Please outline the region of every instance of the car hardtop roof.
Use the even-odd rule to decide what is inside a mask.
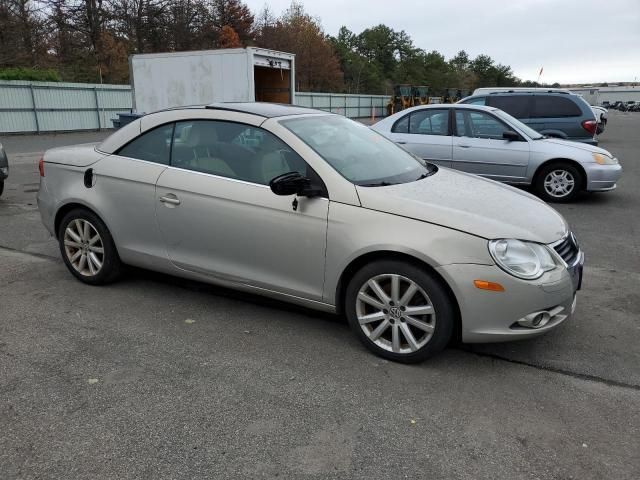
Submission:
[[[447,109],[451,108],[470,109],[475,109],[487,111],[493,111],[498,109],[492,106],[455,103],[451,104],[447,103],[445,104],[432,104],[422,105],[411,107],[407,109],[402,110],[396,113],[416,111],[423,109]]]
[[[304,107],[285,104],[262,102],[218,102],[207,105],[205,109],[224,110],[251,114],[267,118],[280,117],[294,115],[323,114],[330,114],[330,112]]]

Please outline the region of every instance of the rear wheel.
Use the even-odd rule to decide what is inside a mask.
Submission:
[[[455,310],[447,292],[438,279],[426,271],[404,262],[388,260],[374,262],[364,267],[354,275],[347,288],[345,299],[345,310],[350,326],[365,346],[378,355],[391,360],[407,363],[419,362],[441,351],[448,343],[452,335],[455,319]]]
[[[4,188],[4,180],[2,179],[0,179],[0,196],[2,195]]]
[[[534,187],[536,192],[539,197],[548,202],[555,202],[560,203],[573,201],[584,187],[585,181],[581,172],[576,167],[569,163],[565,162],[559,162],[544,166],[537,175]]]
[[[58,237],[61,254],[67,267],[74,276],[83,282],[94,285],[106,284],[113,281],[121,274],[122,266],[112,238],[106,226],[93,212],[83,209],[74,209],[66,214],[59,225]]]

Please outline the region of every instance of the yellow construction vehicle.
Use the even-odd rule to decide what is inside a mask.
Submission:
[[[428,95],[429,91],[429,86],[413,86],[412,88],[413,106],[424,105],[429,104],[429,99]]]
[[[408,84],[400,84],[393,87],[393,95],[387,105],[387,115],[391,115],[397,112],[413,106],[413,87]]]

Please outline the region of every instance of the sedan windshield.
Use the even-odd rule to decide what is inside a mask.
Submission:
[[[529,127],[514,117],[503,111],[498,109],[493,112],[502,119],[512,126],[514,126],[527,136],[533,140],[541,139],[545,137],[535,130]]]
[[[435,167],[427,168],[414,156],[364,125],[337,115],[327,115],[288,119],[280,122],[308,145],[344,177],[356,185],[365,186],[382,186],[415,181],[426,177],[435,171]]]

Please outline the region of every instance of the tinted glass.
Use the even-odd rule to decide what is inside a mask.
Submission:
[[[534,99],[533,116],[538,118],[543,117],[548,117],[552,118],[557,117],[568,117],[581,116],[582,113],[579,107],[570,99],[560,95],[535,95]]]
[[[293,171],[297,171],[304,175],[309,175],[305,161],[279,138],[262,129],[238,123],[204,120],[183,121],[176,124],[170,165],[177,167],[249,182],[266,185],[276,176]]]
[[[158,127],[143,134],[116,152],[118,155],[168,165],[169,161],[171,140],[174,124],[169,124]]]
[[[506,96],[494,96],[490,97],[489,102],[490,105],[506,112],[516,118],[530,118],[530,108],[529,108],[531,96],[515,95],[508,95]]]
[[[409,133],[413,134],[432,135],[448,135],[448,110],[440,110],[427,109],[415,112],[410,115],[409,124]]]
[[[479,98],[474,98],[470,100],[462,102],[462,103],[466,104],[475,105],[486,105],[486,97],[477,97]]]
[[[328,163],[346,179],[358,185],[373,186],[385,184],[404,183],[417,180],[423,175],[427,175],[433,171],[424,166],[417,158],[381,135],[361,124],[336,115],[288,119],[280,122],[314,150]]]
[[[497,109],[494,113],[495,115],[503,120],[509,125],[515,126],[522,133],[534,140],[545,138],[540,133],[505,112]]]
[[[408,133],[409,131],[409,119],[410,115],[406,115],[403,117],[394,124],[392,128],[392,133]]]
[[[456,120],[457,136],[465,136],[474,138],[491,139],[503,139],[503,132],[510,130],[506,125],[491,115],[484,113],[485,112],[456,110]]]

